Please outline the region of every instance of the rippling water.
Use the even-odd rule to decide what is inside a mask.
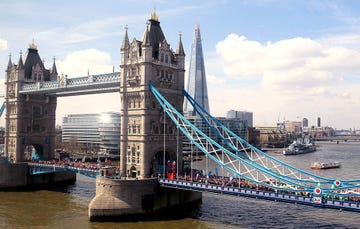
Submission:
[[[197,217],[178,220],[126,223],[97,223],[89,222],[87,208],[89,201],[95,196],[95,183],[93,179],[78,175],[76,184],[61,190],[26,192],[0,192],[0,228],[91,228],[98,229],[125,228],[129,229],[146,228],[166,229],[173,228],[184,228],[188,229],[195,228],[201,229],[210,228],[319,228],[360,228],[360,214],[329,209],[324,209],[292,204],[251,199],[223,196],[212,194],[203,194],[203,203]],[[270,153],[276,157],[303,169],[311,171],[310,165],[314,161],[338,161],[342,163],[341,168],[321,171],[312,171],[322,176],[337,178],[360,179],[360,143],[321,143],[317,152],[306,154],[286,157],[276,153]]]

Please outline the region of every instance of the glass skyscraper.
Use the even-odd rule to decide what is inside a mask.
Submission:
[[[210,113],[209,106],[207,86],[204,63],[203,53],[201,39],[200,30],[199,25],[195,25],[195,33],[194,40],[192,45],[189,70],[187,86],[187,91],[195,100],[197,102],[205,109]],[[196,114],[191,104],[185,99],[184,108],[184,113],[189,116],[195,116]]]

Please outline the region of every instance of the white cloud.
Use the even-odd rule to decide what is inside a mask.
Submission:
[[[78,77],[87,75],[88,70],[90,74],[96,74],[107,73],[112,71],[113,67],[110,63],[111,63],[111,57],[108,53],[100,51],[96,49],[85,49],[87,50],[76,51],[67,55],[64,60],[56,61],[58,72],[59,74],[63,73],[69,75],[69,77]]]
[[[91,74],[99,74],[112,72],[113,67],[111,64],[111,58],[110,54],[94,49],[83,50],[74,52],[67,55],[64,60],[60,60],[56,61],[58,73],[60,74],[64,73],[70,77],[79,77],[87,75],[87,70]],[[66,97],[58,99],[56,119],[57,124],[61,124],[64,116],[68,114],[95,113],[110,111],[120,112],[120,97],[118,93],[111,93],[109,94],[100,94],[81,96]]]
[[[337,47],[344,47],[352,49],[359,49],[360,47],[360,41],[359,43],[360,38],[360,34],[356,33],[357,34],[350,33],[352,34],[344,34],[336,36],[330,36],[324,37],[318,40],[320,43],[328,46]]]
[[[323,44],[319,41],[299,37],[285,40],[281,40],[274,43],[269,42],[264,45],[256,41],[249,40],[245,37],[234,34],[230,34],[225,40],[218,42],[216,49],[223,63],[224,73],[230,76],[244,78],[254,76],[260,77],[265,88],[287,90],[291,85],[291,90],[298,88],[302,90],[311,87],[315,87],[325,84],[336,83],[344,77],[346,77],[346,73],[360,73],[360,52],[349,47],[331,46],[327,44]]]
[[[223,85],[225,81],[224,80],[224,79],[217,77],[216,76],[211,74],[207,74],[206,76],[207,82],[207,84],[217,85],[218,86]]]
[[[352,113],[360,113],[357,100],[360,96],[358,81],[360,72],[360,39],[355,40],[360,36],[350,35],[316,40],[307,38],[298,37],[264,44],[236,34],[231,34],[216,44],[216,51],[219,57],[217,66],[221,66],[223,73],[221,78],[226,86],[210,86],[211,107],[217,107],[215,115],[223,115],[228,109],[235,109],[253,111],[256,124],[275,123],[279,113],[286,114],[286,118],[293,119],[300,116],[309,118],[328,114],[332,114],[328,123],[336,127],[344,127],[353,125],[356,120],[340,111],[349,111],[353,109]],[[347,38],[343,45],[340,40],[345,37]],[[238,85],[235,89],[232,85]]]
[[[8,44],[7,40],[1,39],[0,40],[0,51],[2,51],[7,50],[8,46]]]

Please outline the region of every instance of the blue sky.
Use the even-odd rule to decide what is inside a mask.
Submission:
[[[358,116],[360,109],[360,12],[358,1],[274,1],[270,0],[256,1],[213,1],[209,0],[189,1],[135,1],[131,0],[77,1],[31,1],[19,0],[14,2],[8,1],[0,1],[0,80],[3,81],[9,53],[13,54],[11,59],[17,64],[20,50],[26,51],[33,38],[48,69],[52,64],[52,60],[55,55],[59,73],[63,73],[73,77],[86,75],[88,71],[92,74],[111,72],[113,67],[119,70],[120,55],[119,50],[124,34],[124,26],[128,25],[130,39],[141,39],[148,17],[155,7],[164,33],[169,44],[175,49],[178,41],[178,33],[181,32],[188,65],[195,24],[200,25],[210,101],[211,114],[223,117],[228,109],[253,111],[255,125],[271,125],[280,120],[298,120],[306,116],[314,126],[317,116],[322,117],[322,124],[340,128],[360,128]],[[58,100],[57,122],[61,123],[62,115],[72,113],[88,113],[119,110],[119,94],[113,94],[62,98]]]

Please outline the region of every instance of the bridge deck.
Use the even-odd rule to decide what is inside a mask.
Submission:
[[[251,189],[234,187],[217,185],[213,184],[187,181],[181,180],[172,180],[161,178],[159,178],[159,183],[162,187],[180,189],[219,194],[235,196],[252,198],[276,201],[306,205],[317,207],[329,208],[349,211],[360,212],[360,202],[346,201],[342,200],[328,199],[323,197],[295,195],[291,193],[268,191]],[[63,165],[32,163],[28,163],[32,174],[60,171],[68,170],[77,173],[94,178],[98,175],[98,170],[96,169],[81,168]]]
[[[56,81],[51,81],[32,83],[24,83],[21,87],[20,94],[40,94],[53,95],[58,97],[63,96],[67,96],[87,94],[104,93],[119,92],[120,86],[120,72],[113,72],[113,73],[94,75],[84,76],[86,77],[71,78],[67,79],[65,77]]]
[[[44,173],[49,173],[59,171],[66,171],[64,170],[75,172],[73,173],[77,173],[90,177],[95,178],[98,174],[98,170],[96,169],[82,168],[70,166],[62,165],[49,164],[35,163],[31,163],[29,162],[28,164],[30,168],[31,175],[35,174]]]
[[[160,185],[164,187],[171,188],[190,190],[202,192],[206,192],[227,195],[246,197],[260,199],[276,201],[306,205],[317,207],[337,209],[358,212],[360,212],[360,202],[356,202],[337,200],[323,198],[319,197],[307,196],[301,196],[297,195],[278,192],[258,190],[232,187],[209,184],[194,182],[178,180],[172,180],[160,178],[159,181]]]

